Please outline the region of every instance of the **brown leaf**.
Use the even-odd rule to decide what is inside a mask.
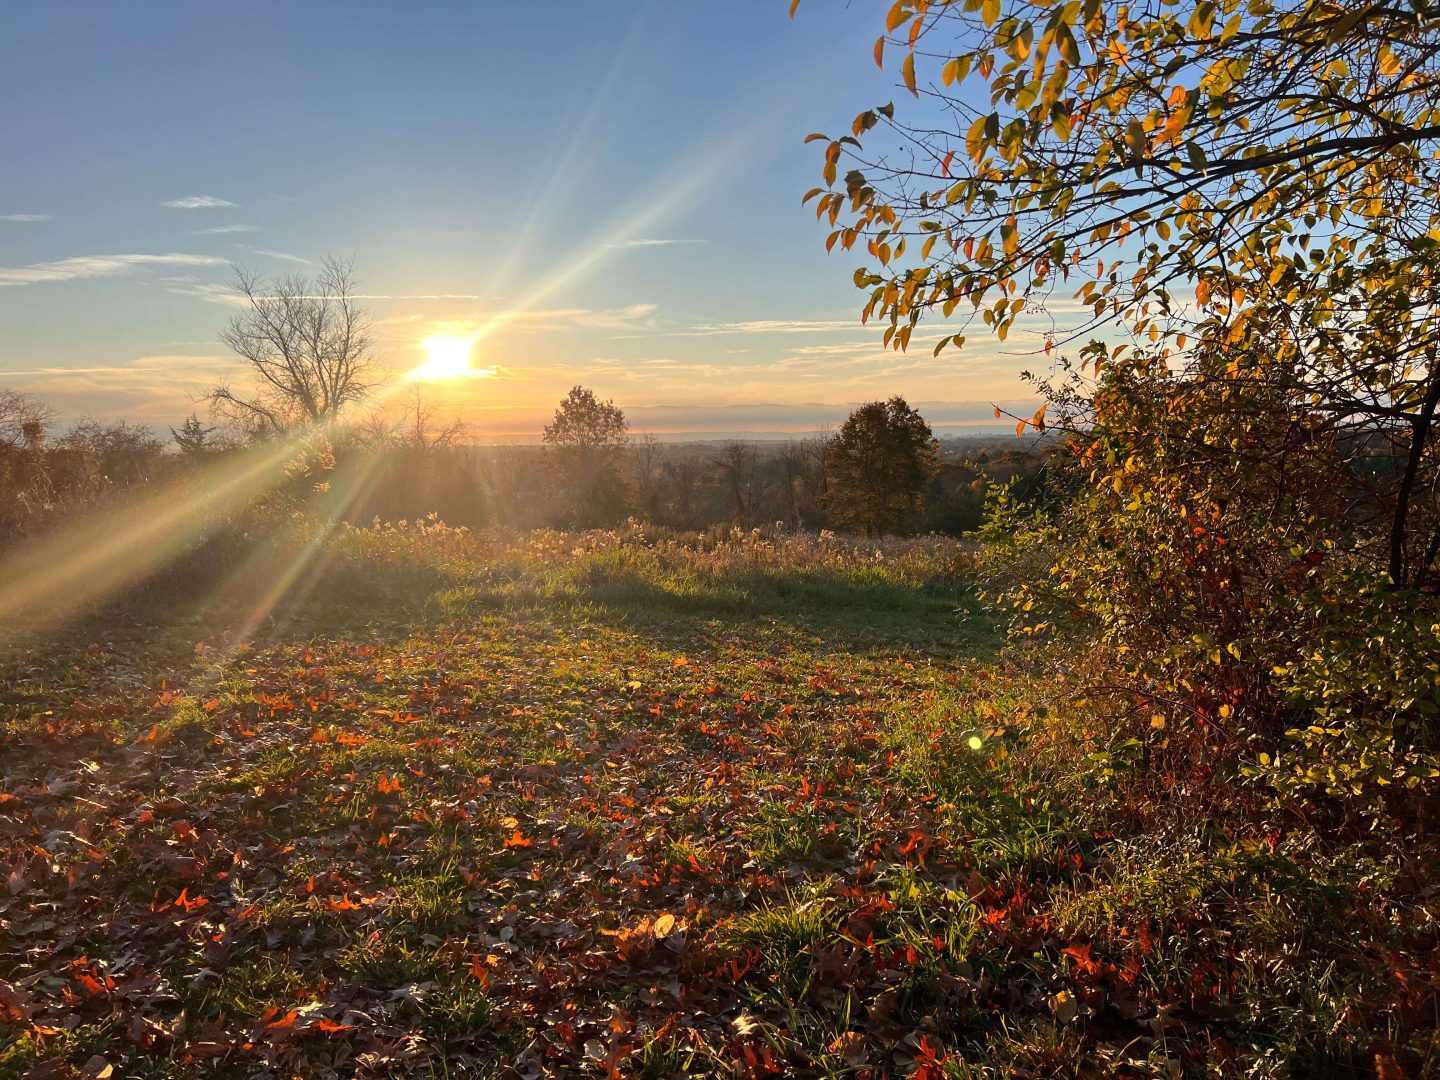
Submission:
[[[4,980],[0,980],[0,1018],[11,1021],[24,1022],[29,1020],[31,1013],[28,1003],[28,996]]]
[[[841,1054],[849,1065],[857,1066],[863,1063],[868,1057],[866,1039],[862,1033],[855,1031],[848,1031],[841,1034],[829,1044],[827,1049],[832,1053]]]

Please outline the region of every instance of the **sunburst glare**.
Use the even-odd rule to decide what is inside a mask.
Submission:
[[[461,337],[438,335],[427,338],[420,343],[426,357],[423,363],[412,372],[411,379],[419,381],[440,381],[489,374],[473,367],[472,353],[475,336]]]

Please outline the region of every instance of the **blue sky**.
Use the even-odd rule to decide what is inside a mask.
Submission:
[[[244,379],[216,338],[233,309],[224,288],[233,261],[267,273],[307,272],[325,254],[353,257],[380,332],[380,363],[400,375],[422,362],[421,340],[504,322],[476,343],[474,364],[493,375],[427,385],[427,392],[488,435],[534,431],[569,386],[582,382],[625,407],[638,427],[723,432],[836,424],[853,403],[901,393],[942,422],[987,417],[990,401],[1024,401],[1025,348],[934,360],[923,345],[904,356],[882,350],[878,332],[859,327],[854,255],[826,256],[822,230],[799,197],[818,182],[819,152],[801,142],[808,131],[843,129],[858,110],[905,95],[869,59],[884,5],[806,0],[792,22],[786,0],[729,0],[725,3],[174,3],[11,4],[0,17],[0,144],[0,384],[41,395],[63,411],[176,423],[205,384]]]

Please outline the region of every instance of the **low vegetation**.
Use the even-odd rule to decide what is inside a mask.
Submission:
[[[1434,847],[1421,837],[1402,851],[1363,830],[1341,834],[1251,805],[1157,795],[1145,763],[1155,749],[1076,710],[1073,673],[1012,651],[976,595],[977,549],[946,538],[869,542],[759,530],[706,537],[646,530],[477,534],[431,522],[333,530],[320,543],[301,523],[252,544],[242,588],[190,594],[154,587],[55,642],[20,647],[3,671],[1,811],[8,886],[0,903],[0,1076],[413,1075],[882,1076],[1416,1073],[1436,1065]],[[307,568],[281,607],[257,613],[253,598]]]

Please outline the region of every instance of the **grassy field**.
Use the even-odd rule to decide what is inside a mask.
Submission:
[[[423,524],[277,541],[222,560],[242,570],[228,580],[204,562],[162,589],[51,639],[14,648],[0,672],[0,1077],[762,1075],[954,1077],[988,1075],[1356,1075],[1423,1058],[1434,909],[1400,914],[1384,898],[1401,867],[1367,864],[1300,831],[1250,835],[1120,813],[1039,752],[1058,677],[999,661],[1000,636],[970,592],[972,553],[956,541],[855,542],[741,533],[685,540],[629,532],[489,537]]]

